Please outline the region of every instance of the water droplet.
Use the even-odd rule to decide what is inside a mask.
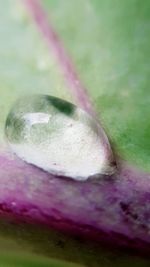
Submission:
[[[112,151],[108,151],[108,145],[107,147],[103,144],[103,140],[100,129],[96,121],[87,113],[73,104],[58,98],[46,95],[31,95],[19,99],[13,107],[7,117],[5,130],[7,139],[11,148],[15,154],[25,161],[43,169],[46,171],[56,175],[70,177],[76,180],[87,180],[87,178],[104,174],[109,175],[114,173],[115,169],[114,165],[112,164],[113,160]]]

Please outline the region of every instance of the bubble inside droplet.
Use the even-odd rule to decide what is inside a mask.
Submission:
[[[26,96],[18,100],[13,107],[7,117],[5,131],[7,139],[12,150],[16,155],[25,161],[43,169],[48,172],[60,176],[65,176],[70,177],[76,180],[85,180],[92,176],[110,175],[114,173],[115,169],[114,165],[112,164],[113,160],[112,151],[108,151],[103,143],[103,139],[100,133],[100,129],[96,121],[87,113],[73,104],[58,98],[46,95],[33,95],[31,96]]]

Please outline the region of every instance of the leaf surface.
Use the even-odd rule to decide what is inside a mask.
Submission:
[[[126,160],[142,169],[150,171],[149,157],[150,145],[150,134],[149,111],[150,102],[149,83],[149,71],[150,67],[149,54],[149,45],[150,41],[149,26],[149,14],[150,2],[147,0],[143,3],[139,0],[125,1],[98,0],[56,1],[48,0],[44,2],[58,32],[59,32],[72,56],[79,72],[81,79],[84,81],[98,113],[116,148],[117,152]]]
[[[148,84],[149,80],[148,65],[149,38],[148,29],[149,25],[148,16],[148,9],[150,6],[150,2],[147,0],[143,3],[138,0],[129,0],[122,2],[118,0],[113,1],[109,0],[98,1],[94,0],[90,1],[82,0],[73,1],[43,0],[44,3],[57,30],[60,34],[76,65],[81,78],[86,85],[98,113],[117,150],[125,159],[137,165],[146,170],[150,170],[148,155],[150,147],[149,130],[149,108],[150,100]],[[52,54],[49,54],[47,47],[24,10],[18,1],[7,0],[0,4],[0,12],[1,16],[0,33],[1,38],[0,45],[0,91],[1,95],[0,102],[1,111],[0,122],[0,134],[1,150],[5,144],[3,133],[5,119],[12,104],[18,96],[25,94],[36,93],[50,94],[74,101],[69,92],[61,74],[58,66]],[[73,260],[89,266],[128,266],[131,262],[135,266],[149,266],[149,261],[136,257],[132,257],[118,251],[112,252],[106,249],[85,246],[68,238],[65,244],[69,244],[65,249],[61,249],[53,242],[49,242],[50,236],[45,235],[40,248],[38,237],[41,243],[41,238],[39,230],[35,232],[28,229],[20,230],[22,243],[27,240],[28,248],[26,245],[24,249],[31,252],[35,247],[37,253],[46,254],[53,257],[66,258],[68,261]],[[8,231],[1,230],[1,235],[4,235],[7,242],[8,235],[13,240],[18,240],[17,236],[18,230],[14,233],[13,227]],[[9,263],[4,255],[1,261],[7,266]],[[29,230],[30,238],[23,234]],[[57,240],[57,238],[52,237],[52,239]]]

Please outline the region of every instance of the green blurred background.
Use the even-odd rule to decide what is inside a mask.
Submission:
[[[149,157],[150,145],[150,131],[149,108],[150,104],[149,81],[149,43],[150,39],[149,28],[150,1],[132,0],[44,0],[43,3],[54,25],[64,42],[65,46],[71,55],[79,73],[88,90],[99,116],[117,151],[125,160],[143,170],[150,171]],[[3,133],[5,118],[12,104],[19,95],[26,93],[45,93],[50,94],[74,101],[67,88],[53,54],[49,52],[43,40],[26,12],[21,0],[6,0],[0,2],[0,15],[1,19],[0,28],[0,105],[1,109],[0,124],[0,137],[1,151],[5,146]],[[72,239],[56,232],[30,226],[11,225],[1,221],[0,258],[0,266],[75,266],[68,263],[75,262],[84,266],[117,266],[121,267],[134,264],[136,266],[150,266],[149,260],[137,257],[118,251],[111,251],[95,244],[87,243]]]

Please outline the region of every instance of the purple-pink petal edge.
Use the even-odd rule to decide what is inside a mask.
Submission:
[[[77,182],[70,179],[59,178],[43,171],[16,158],[8,155],[0,156],[0,185],[0,209],[1,215],[10,215],[28,221],[28,220],[46,224],[46,225],[77,235],[85,236],[99,241],[114,242],[118,245],[130,248],[134,248],[150,252],[149,243],[150,245],[150,237],[149,233],[150,223],[150,174],[145,174],[123,164],[117,174],[107,179],[102,179],[98,182],[93,182],[89,181],[83,182]]]

